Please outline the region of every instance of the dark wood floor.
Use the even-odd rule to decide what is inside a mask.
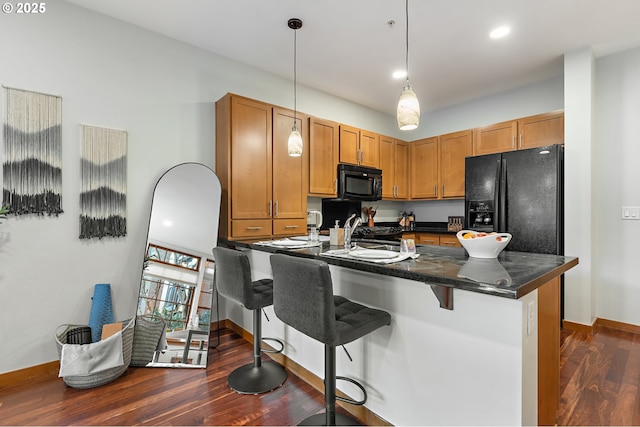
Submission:
[[[66,386],[61,379],[55,378],[33,384],[22,384],[0,390],[0,425],[7,425],[207,425],[295,425],[308,416],[323,410],[324,404],[323,395],[306,383],[290,374],[283,386],[269,393],[258,395],[242,395],[229,390],[226,378],[233,369],[247,363],[252,363],[252,346],[235,333],[225,329],[221,334],[221,344],[209,352],[209,367],[203,369],[130,368],[126,374],[110,384],[90,390],[78,390]]]
[[[598,327],[593,335],[582,332],[562,331],[560,391],[560,402],[557,420],[558,425],[605,426],[640,425],[640,335],[615,330],[604,327]]]
[[[234,368],[244,363],[251,363],[252,346],[233,332],[223,329],[221,345],[210,351],[210,363],[207,369],[168,369],[130,368],[127,374],[110,384],[92,390],[77,390],[65,386],[61,379],[53,378],[35,383],[14,385],[0,390],[0,425],[295,425],[307,416],[323,409],[323,395],[291,374],[283,386],[272,392],[256,396],[236,394],[227,387],[226,377]],[[594,335],[567,331],[562,332],[561,371],[561,401],[557,420],[559,425],[640,425],[640,336],[600,327]]]

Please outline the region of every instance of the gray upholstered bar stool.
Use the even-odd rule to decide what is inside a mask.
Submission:
[[[284,367],[274,362],[262,362],[261,353],[266,352],[276,353],[281,352],[284,345],[281,341],[271,338],[263,338],[261,327],[261,311],[265,307],[273,304],[273,284],[271,279],[263,279],[252,282],[250,262],[246,254],[242,252],[225,248],[217,247],[213,249],[216,266],[215,271],[215,283],[218,292],[225,297],[240,303],[246,308],[253,311],[253,352],[254,362],[235,369],[228,377],[228,383],[231,389],[241,394],[257,394],[270,391],[282,385],[286,379],[287,373]],[[269,351],[261,349],[261,343],[264,339],[279,342],[281,349],[274,351]]]
[[[325,376],[324,381],[325,413],[316,414],[302,421],[299,425],[357,425],[358,421],[348,416],[336,413],[336,400],[359,405],[366,403],[366,392],[363,386],[351,379],[343,377],[336,377],[336,346],[351,342],[383,326],[390,324],[391,316],[385,311],[368,307],[333,294],[333,285],[328,265],[322,261],[278,254],[270,256],[274,285],[274,309],[277,317],[298,331],[324,344],[325,348]],[[364,400],[356,401],[336,396],[336,379],[347,380],[358,386],[364,392]]]

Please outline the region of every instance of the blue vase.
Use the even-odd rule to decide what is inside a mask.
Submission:
[[[97,342],[101,340],[102,332],[102,328],[104,324],[114,323],[114,319],[110,287],[110,284],[96,284],[94,290],[94,294],[92,298],[92,304],[89,321],[89,327],[91,328],[92,342]]]

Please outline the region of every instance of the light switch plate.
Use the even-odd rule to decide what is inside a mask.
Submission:
[[[640,220],[640,207],[622,207],[621,214],[621,219],[626,220]]]

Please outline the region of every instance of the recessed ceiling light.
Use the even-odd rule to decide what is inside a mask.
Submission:
[[[501,26],[503,27],[498,27],[491,31],[489,35],[491,39],[496,39],[504,37],[510,33],[510,28],[506,26]]]
[[[393,72],[392,77],[395,79],[402,79],[406,77],[407,75],[407,74],[406,70],[398,70]]]
[[[172,225],[172,221],[170,220],[164,220],[163,223],[164,226],[167,227],[171,227]]]

